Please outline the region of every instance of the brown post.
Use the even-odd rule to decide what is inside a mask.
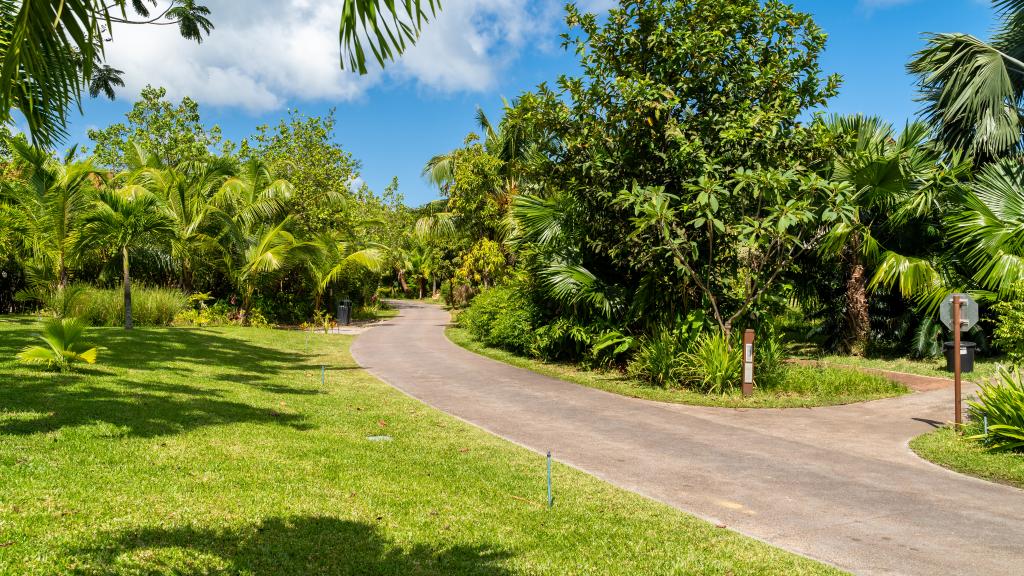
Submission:
[[[743,372],[742,393],[745,398],[753,394],[754,375],[754,330],[750,329],[745,329],[743,336],[743,346],[742,350],[743,358]]]
[[[953,296],[953,309],[952,313],[953,327],[953,352],[954,356],[953,363],[954,372],[955,406],[955,423],[958,429],[962,423],[961,388],[961,298],[959,294]]]

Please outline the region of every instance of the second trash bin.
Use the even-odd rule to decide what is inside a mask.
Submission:
[[[961,341],[960,357],[961,367],[961,372],[964,373],[972,372],[976,348],[976,343],[968,341]],[[943,350],[946,360],[946,370],[950,372],[954,371],[954,359],[953,352],[954,342],[948,341],[943,344]]]
[[[351,317],[352,301],[347,299],[340,301],[337,308],[337,323],[340,325],[349,325],[351,322]]]

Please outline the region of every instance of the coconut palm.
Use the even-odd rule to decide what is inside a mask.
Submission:
[[[130,253],[146,243],[170,234],[172,230],[171,223],[162,209],[158,198],[140,185],[130,185],[118,190],[105,190],[100,192],[95,211],[87,218],[82,238],[83,245],[115,250],[120,253],[122,261],[125,325],[126,330],[133,329],[130,263]]]
[[[996,158],[1021,149],[1023,123],[1021,114],[1024,101],[1024,0],[992,0],[1001,21],[990,42],[985,42],[971,35],[959,33],[929,35],[927,47],[917,53],[907,68],[919,78],[926,120],[937,129],[940,140],[949,148],[967,150],[977,157],[984,159]]]
[[[76,151],[73,147],[60,162],[46,152],[18,139],[11,139],[8,143],[16,158],[26,165],[22,179],[4,183],[5,194],[13,205],[20,211],[27,234],[26,242],[32,258],[38,263],[37,270],[48,272],[47,277],[38,280],[52,282],[53,286],[62,291],[69,284],[71,270],[79,255],[76,249],[84,218],[92,203],[96,185],[100,183],[99,172],[90,160],[74,161]]]
[[[337,232],[319,235],[313,242],[313,249],[308,258],[306,264],[314,292],[314,308],[318,313],[321,308],[324,295],[331,284],[354,269],[365,269],[379,274],[384,264],[384,257],[381,247],[367,247],[359,249],[357,243],[340,239]]]
[[[298,238],[291,229],[292,221],[289,217],[276,224],[270,223],[248,224],[243,221],[236,221],[221,239],[225,269],[232,282],[241,295],[241,313],[244,319],[251,310],[253,296],[263,280],[269,276],[286,271],[300,264],[314,253],[315,246]]]

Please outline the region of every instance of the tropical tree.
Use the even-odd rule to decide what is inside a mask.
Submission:
[[[857,116],[833,116],[826,124],[838,144],[838,155],[825,176],[833,182],[844,184],[846,196],[838,213],[839,217],[823,240],[819,252],[827,258],[840,260],[845,266],[845,310],[839,347],[846,352],[864,353],[870,330],[868,297],[869,281],[877,265],[884,261],[889,268],[908,257],[900,249],[913,247],[920,234],[908,235],[907,231],[919,229],[921,220],[933,213],[937,202],[957,184],[956,178],[967,173],[968,163],[958,163],[950,168],[940,148],[931,141],[931,129],[922,122],[909,123],[898,136],[891,125],[878,118]]]
[[[357,243],[339,238],[339,233],[326,233],[313,240],[313,250],[306,263],[312,284],[314,299],[314,310],[320,312],[323,301],[323,297],[330,285],[346,274],[359,267],[379,274],[383,267],[384,257],[380,247],[367,247],[359,249]]]
[[[91,205],[96,186],[100,182],[99,171],[90,160],[79,161],[74,159],[77,150],[72,147],[60,162],[43,150],[32,146],[20,139],[12,139],[7,142],[24,169],[20,179],[3,183],[5,194],[20,212],[26,232],[28,249],[35,264],[34,269],[46,274],[37,280],[62,290],[68,285],[71,271],[80,255],[76,248],[82,228],[83,219]]]
[[[291,231],[292,222],[290,216],[277,223],[262,223],[250,224],[239,220],[238,225],[230,226],[221,241],[224,260],[225,269],[233,284],[241,295],[241,314],[244,321],[252,310],[252,299],[257,289],[266,278],[272,275],[281,273],[299,265],[315,251],[314,245],[299,238]]]
[[[130,260],[131,252],[144,246],[147,242],[164,237],[172,232],[171,222],[161,208],[158,198],[140,185],[129,185],[117,190],[104,190],[100,192],[95,211],[86,218],[82,239],[83,245],[119,252],[122,260],[122,277],[124,301],[125,330],[133,329]]]
[[[926,120],[937,129],[939,139],[950,149],[962,149],[981,159],[991,159],[1021,150],[1023,122],[1024,86],[1024,0],[991,0],[1000,18],[1000,22],[989,43],[964,33],[933,34],[928,37],[927,46],[916,54],[907,69],[918,76]]]

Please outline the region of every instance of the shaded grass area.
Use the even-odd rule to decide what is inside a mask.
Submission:
[[[951,379],[954,374],[945,370],[945,359],[879,358],[867,358],[854,356],[832,355],[821,355],[819,356],[808,356],[807,358],[834,366],[846,366],[862,368],[878,369]],[[964,380],[979,381],[994,376],[999,363],[1006,363],[1002,358],[982,358],[976,357],[973,372],[963,374]]]
[[[939,465],[961,473],[1018,487],[1024,489],[1024,454],[1016,453],[994,453],[986,451],[980,442],[966,437],[981,432],[977,428],[969,427],[961,437],[952,428],[946,427],[915,438],[910,443],[910,447],[921,457]]]
[[[98,366],[65,376],[14,365],[13,353],[30,342],[34,327],[30,320],[0,318],[0,575],[123,575],[470,574],[500,576],[518,574],[837,574],[836,570],[757,542],[615,487],[567,466],[554,467],[557,507],[545,509],[544,457],[492,436],[404,396],[356,367],[348,353],[349,336],[319,335],[307,341],[303,332],[245,328],[91,329],[87,337],[103,347]],[[370,435],[389,435],[393,442],[369,442]],[[320,365],[328,367],[321,385]]]
[[[474,338],[467,330],[453,326],[446,329],[446,335],[454,343],[475,353],[519,367],[586,386],[627,396],[652,400],[695,405],[740,408],[781,408],[838,405],[898,396],[909,392],[906,387],[880,377],[840,368],[819,368],[796,366],[789,367],[785,385],[768,390],[758,388],[750,398],[744,398],[738,389],[722,394],[706,394],[685,389],[667,389],[649,386],[617,371],[590,370],[569,364],[546,362],[525,357],[500,349],[489,347]]]

